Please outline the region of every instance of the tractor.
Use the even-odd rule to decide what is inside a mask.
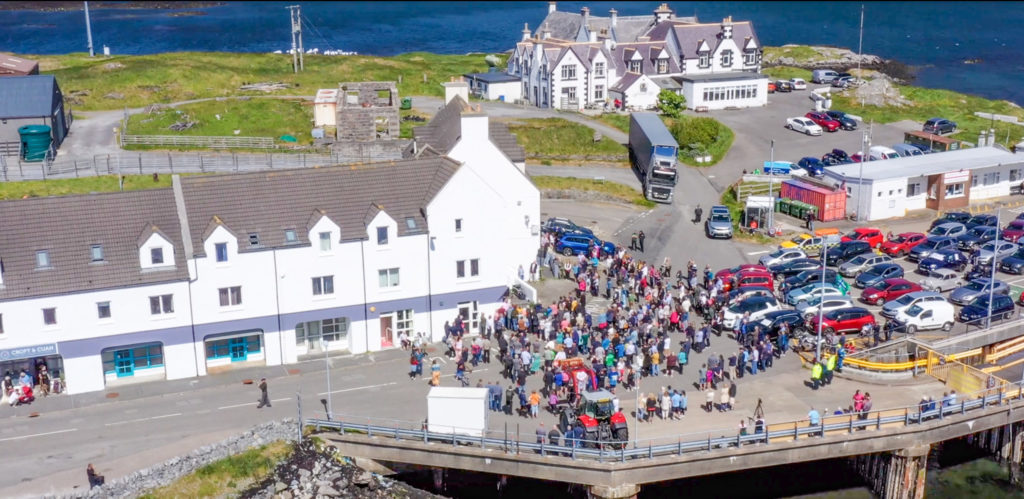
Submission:
[[[569,405],[564,407],[561,413],[559,425],[561,431],[565,433],[570,423],[574,426],[582,426],[585,430],[585,439],[588,445],[595,447],[603,447],[624,448],[628,440],[628,425],[624,414],[620,411],[615,411],[614,396],[605,389],[592,391],[582,390],[577,406]]]

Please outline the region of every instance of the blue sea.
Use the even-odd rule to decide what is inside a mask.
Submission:
[[[1024,2],[866,2],[863,52],[898,60],[918,68],[917,85],[950,89],[1024,104],[1024,59],[1019,51],[1024,45]],[[302,2],[305,47],[350,51],[368,55],[391,55],[413,51],[459,54],[471,52],[502,52],[514,47],[524,23],[535,29],[547,13],[548,2]],[[92,10],[93,44],[99,54],[106,44],[114,54],[147,54],[172,51],[270,52],[290,49],[289,2],[231,2],[223,6],[197,9],[206,15],[174,17],[166,10]],[[816,44],[858,48],[860,2],[669,2],[680,16],[697,15],[702,22],[716,22],[729,15],[738,20],[752,20],[763,45]],[[0,11],[0,51],[28,54],[55,54],[87,50],[83,12]],[[607,16],[612,7],[622,15],[649,15],[660,2],[558,2],[558,10],[577,12],[586,5],[593,15]],[[974,64],[964,64],[968,58],[980,61]]]

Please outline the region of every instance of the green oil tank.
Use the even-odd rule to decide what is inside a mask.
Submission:
[[[52,142],[51,131],[51,127],[44,125],[27,125],[18,128],[21,144],[21,157],[23,161],[35,162],[44,160]]]

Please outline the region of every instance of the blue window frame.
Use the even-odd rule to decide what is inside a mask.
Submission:
[[[160,367],[164,366],[163,359],[162,346],[159,342],[128,347],[104,350],[101,355],[105,374],[116,374],[117,378],[134,376],[136,370]]]
[[[224,262],[228,261],[228,254],[227,247],[226,243],[215,243],[216,261],[219,262]]]
[[[246,361],[249,355],[261,352],[261,343],[259,334],[249,336],[212,340],[206,341],[206,356],[207,360],[211,360],[225,358],[230,358],[231,362],[239,362]]]

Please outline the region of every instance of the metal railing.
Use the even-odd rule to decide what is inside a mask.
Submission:
[[[574,459],[590,459],[602,462],[609,462],[666,456],[679,456],[692,452],[712,452],[717,449],[739,448],[748,445],[770,445],[774,443],[884,429],[911,426],[1021,400],[1024,393],[1019,382],[968,394],[960,394],[965,397],[960,402],[924,409],[920,405],[841,415],[824,415],[813,426],[807,419],[766,425],[763,430],[744,435],[712,437],[712,434],[733,433],[729,430],[701,432],[704,438],[693,438],[695,434],[661,437],[639,441],[619,447],[614,442],[585,440],[567,440],[565,444],[550,444],[546,437],[537,441],[523,440],[518,431],[510,434],[508,430],[493,437],[496,432],[475,430],[479,435],[459,434],[454,427],[452,432],[429,431],[425,423],[406,422],[406,428],[369,423],[348,422],[345,415],[338,419],[310,419],[304,423],[318,430],[333,429],[341,433],[419,442],[474,447],[485,450],[491,449],[513,454],[528,452],[544,455],[559,455]],[[673,438],[675,442],[660,443]]]

